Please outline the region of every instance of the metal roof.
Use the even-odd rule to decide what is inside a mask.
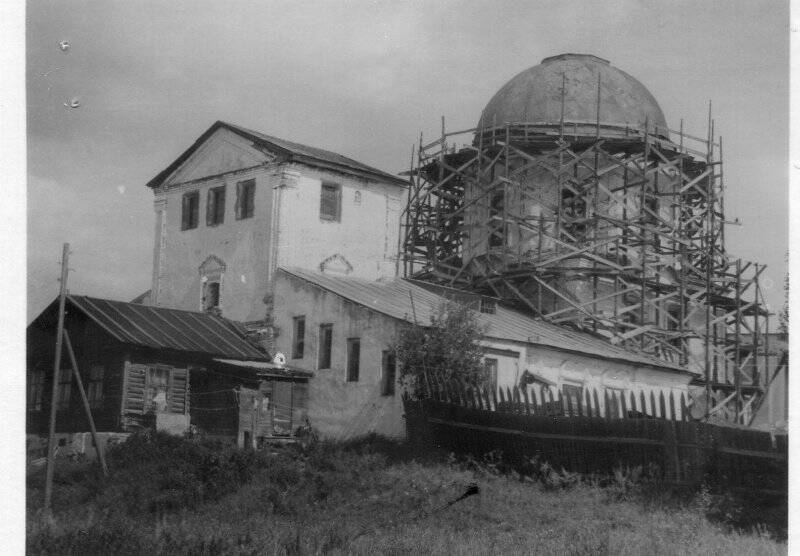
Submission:
[[[480,324],[486,327],[485,337],[542,346],[612,360],[619,360],[636,364],[693,374],[685,368],[656,358],[642,352],[628,350],[591,335],[536,319],[497,304],[494,314],[475,312]],[[281,268],[279,270],[330,291],[344,298],[391,317],[413,323],[429,324],[439,305],[446,298],[403,279],[384,281],[370,281],[349,277],[334,276],[297,268]]]
[[[313,165],[322,165],[350,173],[375,178],[404,186],[409,185],[407,180],[362,163],[334,152],[321,149],[285,140],[222,121],[217,121],[195,141],[193,145],[183,153],[171,164],[148,183],[147,187],[158,187],[184,162],[219,128],[225,128],[252,141],[258,146],[285,156],[291,161],[309,163]]]
[[[230,358],[269,361],[269,355],[248,342],[243,333],[232,321],[210,314],[80,296],[67,295],[68,303],[78,309],[102,328],[110,335],[122,343],[151,348],[177,350]]]
[[[213,360],[225,365],[244,368],[257,371],[258,376],[268,377],[291,378],[296,378],[303,379],[313,377],[313,373],[309,371],[292,366],[280,365],[267,361],[246,361],[231,359],[216,358]]]

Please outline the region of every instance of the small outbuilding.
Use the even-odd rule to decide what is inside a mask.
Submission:
[[[250,341],[240,325],[217,315],[80,296],[68,295],[65,301],[65,329],[69,335],[97,430],[101,433],[120,434],[148,427],[180,434],[193,429],[236,442],[241,446],[254,446],[270,437],[287,438],[305,421],[306,387],[310,373],[273,364],[271,356],[255,342]],[[27,327],[27,432],[31,435],[46,435],[50,411],[58,311],[57,299]],[[63,437],[89,431],[89,425],[77,388],[70,358],[64,348],[57,395],[56,431]]]

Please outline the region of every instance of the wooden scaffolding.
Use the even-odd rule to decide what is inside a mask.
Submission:
[[[773,371],[768,342],[769,317],[759,279],[766,267],[728,256],[725,242],[724,183],[722,167],[722,137],[715,138],[710,103],[706,138],[686,134],[682,121],[678,130],[660,129],[648,122],[638,126],[600,120],[599,83],[597,121],[564,121],[556,122],[482,122],[474,129],[447,133],[443,117],[440,138],[417,147],[412,157],[408,203],[404,214],[401,252],[404,276],[488,294],[549,321],[600,334],[611,342],[686,366],[700,375],[695,383],[705,387],[705,399],[696,398],[704,418],[714,415],[747,425]]]

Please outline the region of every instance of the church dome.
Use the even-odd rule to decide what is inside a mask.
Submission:
[[[562,74],[564,81],[564,121],[573,126],[582,124],[581,136],[590,132],[588,125],[597,122],[598,75],[600,79],[600,111],[601,135],[618,135],[620,128],[643,129],[646,119],[651,131],[658,129],[658,135],[666,135],[667,126],[663,113],[653,95],[637,80],[621,70],[614,67],[606,60],[587,54],[563,54],[546,58],[538,65],[521,72],[505,84],[493,97],[482,112],[479,128],[502,126],[508,123],[527,123],[560,126],[562,107]],[[572,127],[567,127],[564,133],[570,133]]]

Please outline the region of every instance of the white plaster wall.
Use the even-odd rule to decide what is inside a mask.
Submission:
[[[197,311],[201,309],[202,288],[199,267],[211,254],[219,258],[227,265],[221,281],[220,306],[224,317],[239,321],[261,320],[265,317],[264,297],[268,292],[267,269],[272,192],[278,178],[274,167],[259,167],[168,187],[156,192],[156,210],[162,209],[157,218],[158,229],[155,240],[153,293],[155,305]],[[241,220],[235,219],[236,183],[253,178],[256,182],[253,217]],[[207,227],[205,218],[208,189],[226,184],[226,197],[224,223]],[[181,231],[182,195],[191,191],[200,191],[199,221],[197,228]]]
[[[632,393],[636,396],[638,405],[640,393],[645,393],[648,411],[651,411],[649,394],[653,393],[657,400],[659,392],[663,392],[665,397],[672,391],[676,402],[676,413],[680,410],[679,398],[682,393],[688,397],[688,386],[692,376],[688,374],[653,368],[624,362],[607,360],[563,352],[542,346],[529,346],[527,352],[523,367],[553,382],[559,388],[566,384],[580,384],[591,389],[596,389],[601,406],[603,406],[603,393],[606,387],[625,391],[627,401]],[[541,401],[539,388],[531,388],[537,395],[537,400]],[[504,386],[514,384],[498,383]]]
[[[340,255],[352,266],[351,275],[369,279],[394,277],[396,273],[400,214],[405,204],[405,188],[350,176],[331,171],[319,170],[295,164],[290,166],[280,197],[279,233],[276,265],[284,267],[296,266],[319,271],[320,264],[331,256]],[[323,179],[341,185],[341,217],[338,222],[320,219],[320,200]],[[356,201],[356,192],[360,192],[360,201]]]
[[[308,413],[312,427],[324,437],[341,440],[371,433],[397,438],[405,436],[405,426],[399,384],[394,396],[381,396],[382,352],[392,346],[396,338],[398,321],[345,300],[323,289],[279,271],[275,281],[275,296],[282,301],[275,306],[274,319],[279,331],[276,341],[277,350],[285,353],[290,364],[313,372],[314,376],[309,383]],[[331,369],[317,369],[320,324],[333,324]],[[346,382],[347,338],[361,338],[360,369],[358,382]],[[305,349],[303,359],[292,359],[293,318],[297,316],[305,316]]]

